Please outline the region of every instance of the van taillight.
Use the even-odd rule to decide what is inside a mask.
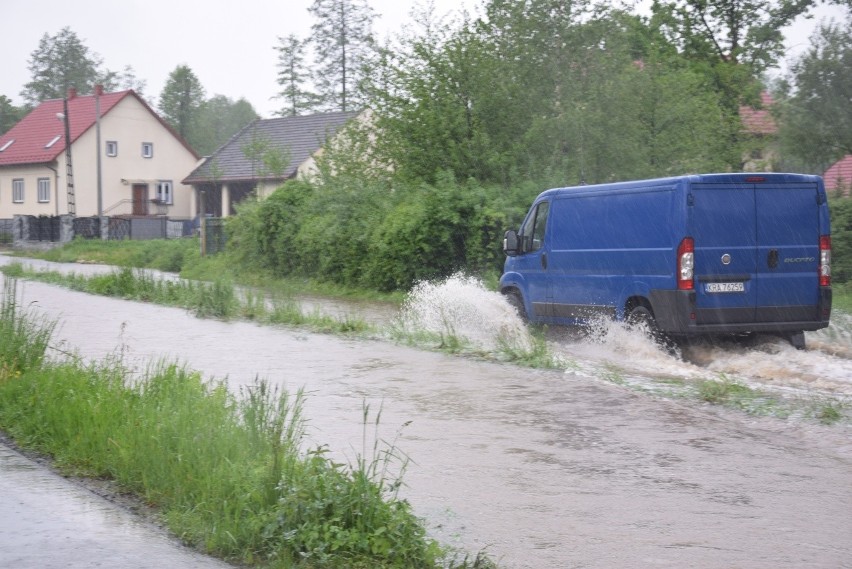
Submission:
[[[820,236],[819,244],[820,249],[819,282],[820,286],[831,286],[831,239],[828,235]]]
[[[694,240],[690,237],[686,237],[681,242],[678,248],[677,257],[677,284],[679,290],[694,290]]]

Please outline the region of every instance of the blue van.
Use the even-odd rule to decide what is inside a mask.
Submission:
[[[786,337],[796,348],[804,348],[804,331],[828,327],[831,309],[830,232],[828,206],[823,181],[819,176],[771,173],[751,174],[740,173],[699,175],[553,189],[538,195],[519,230],[506,231],[503,247],[507,257],[499,287],[525,318],[537,323],[579,325],[601,315],[634,323],[645,322],[656,335],[675,338],[702,335],[771,333]]]

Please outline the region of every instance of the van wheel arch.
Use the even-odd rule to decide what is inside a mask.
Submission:
[[[507,301],[516,311],[521,319],[525,322],[529,319],[526,311],[522,294],[518,288],[511,287],[501,290],[501,293],[505,296]]]

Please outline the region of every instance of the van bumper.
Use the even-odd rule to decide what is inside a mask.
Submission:
[[[828,326],[832,302],[832,292],[830,287],[821,287],[817,306],[779,308],[758,310],[762,317],[756,318],[752,309],[747,316],[741,311],[732,311],[728,313],[713,312],[714,322],[702,321],[701,311],[696,308],[696,295],[695,291],[667,290],[654,290],[650,292],[650,300],[657,325],[661,331],[675,335],[724,334],[728,333],[763,332],[771,333],[819,330]],[[809,320],[806,315],[814,315]]]

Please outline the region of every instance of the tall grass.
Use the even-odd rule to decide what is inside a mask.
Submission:
[[[76,291],[185,308],[201,318],[216,318],[224,320],[243,318],[264,323],[307,327],[317,332],[365,334],[371,330],[369,324],[359,318],[348,316],[338,318],[319,313],[305,314],[298,303],[290,297],[274,295],[268,303],[265,295],[251,290],[239,292],[230,280],[218,279],[212,282],[204,282],[156,277],[145,270],[123,267],[106,274],[94,275],[65,274],[55,271],[36,271],[28,269],[19,263],[11,263],[0,270],[9,277],[24,278],[65,286]]]
[[[427,535],[422,522],[414,516],[408,503],[397,496],[406,462],[394,448],[379,444],[376,432],[371,446],[368,425],[378,426],[380,413],[372,422],[367,405],[364,412],[364,451],[348,466],[332,459],[327,448],[301,449],[305,423],[302,415],[303,393],[280,391],[261,380],[233,395],[223,382],[205,382],[199,374],[173,363],[157,362],[139,376],[131,376],[116,357],[87,365],[74,358],[51,362],[43,358],[53,324],[35,319],[14,304],[14,285],[9,285],[0,315],[0,331],[15,330],[17,350],[0,351],[0,427],[22,444],[53,455],[61,468],[84,475],[110,478],[160,510],[170,529],[187,542],[229,560],[274,567],[449,567],[441,547]],[[34,354],[25,365],[20,353]]]
[[[0,378],[9,374],[20,374],[34,368],[38,368],[44,360],[49,341],[55,327],[55,323],[40,318],[19,307],[16,292],[16,279],[6,278],[4,282],[2,302],[0,307]]]

